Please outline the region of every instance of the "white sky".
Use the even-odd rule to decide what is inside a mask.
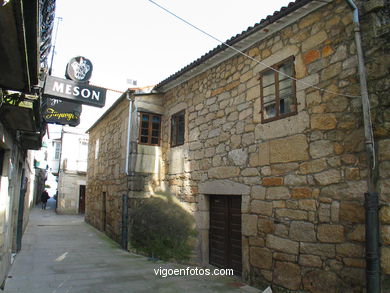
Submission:
[[[159,8],[147,0],[115,0],[107,1],[85,0],[57,0],[56,16],[62,18],[59,24],[52,75],[64,78],[66,65],[72,57],[83,56],[91,60],[93,64],[92,84],[123,91],[130,86],[125,83],[127,79],[138,80],[138,86],[147,86],[156,84],[173,74],[220,44]],[[286,0],[175,0],[155,0],[156,2],[217,38],[224,41],[240,33],[290,2]],[[84,128],[88,128],[99,116],[97,112],[102,113],[96,108],[83,106],[83,112],[81,119]],[[93,113],[94,118],[85,119],[88,112]],[[109,96],[107,106],[116,99]],[[112,94],[117,98],[120,94]]]

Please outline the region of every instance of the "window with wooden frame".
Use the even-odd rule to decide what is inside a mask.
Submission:
[[[179,146],[184,144],[185,128],[185,112],[184,110],[182,111],[177,113],[171,116],[171,147]]]
[[[272,121],[297,114],[296,95],[296,87],[295,80],[290,77],[295,77],[294,62],[294,56],[284,60],[272,66],[272,68],[276,70],[268,69],[262,72],[260,76],[262,121],[263,123]]]
[[[140,123],[139,142],[140,144],[153,145],[160,145],[161,127],[161,115],[149,113],[141,112],[140,115]]]

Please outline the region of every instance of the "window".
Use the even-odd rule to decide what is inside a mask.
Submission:
[[[55,148],[55,153],[54,158],[55,160],[59,160],[60,159],[61,149],[61,143],[57,142],[54,142]]]
[[[161,115],[146,113],[141,112],[140,114],[141,122],[139,142],[142,144],[153,145],[160,145],[160,141],[161,121]]]
[[[185,123],[185,111],[181,111],[181,112],[174,114],[171,119],[171,145],[172,147],[182,145],[184,144]]]
[[[273,66],[272,67],[278,71],[268,69],[262,72],[260,77],[261,83],[261,94],[262,116],[262,123],[275,120],[296,114],[295,80],[288,77],[295,77],[294,64],[294,58],[291,57]]]

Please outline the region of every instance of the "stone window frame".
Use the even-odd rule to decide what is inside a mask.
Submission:
[[[185,110],[181,110],[171,116],[171,147],[174,147],[184,145],[185,141],[185,127],[186,123],[185,118],[186,111]],[[182,141],[179,141],[178,136],[179,138],[179,127],[176,127],[177,124],[178,126],[180,122],[184,123],[183,124],[182,129],[183,129],[182,136]],[[179,122],[180,116],[182,116],[182,121],[180,121]],[[176,132],[175,136],[174,132]]]
[[[139,127],[139,144],[146,145],[156,146],[160,146],[161,142],[161,131],[162,119],[162,115],[154,113],[148,112],[139,112],[139,122],[140,120]],[[147,142],[142,142],[142,141],[141,137],[146,135],[142,135],[142,128],[143,130],[142,123],[142,119],[143,115],[147,115],[149,116],[148,123],[148,128]],[[158,142],[156,143],[152,143],[152,138],[156,138],[157,137],[152,135],[153,131],[153,116],[159,117],[158,137]]]
[[[259,79],[260,81],[260,92],[261,112],[260,110],[261,116],[261,122],[266,123],[292,116],[297,114],[297,110],[296,87],[296,80],[291,78],[292,84],[292,105],[291,103],[292,111],[280,114],[280,103],[279,105],[280,98],[279,93],[280,95],[279,88],[279,77],[281,74],[277,71],[267,68],[259,73],[260,75]],[[269,118],[265,118],[264,100],[263,89],[264,89],[263,84],[263,78],[264,74],[270,71],[274,71],[275,89],[275,116]],[[282,65],[286,64],[291,63],[292,67],[292,72],[291,77],[295,78],[296,74],[294,65],[295,57],[291,56],[271,66],[274,69],[279,70]]]

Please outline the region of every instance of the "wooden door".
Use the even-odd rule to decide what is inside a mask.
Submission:
[[[209,262],[213,265],[222,268],[233,269],[235,274],[241,275],[242,269],[242,245],[241,222],[241,196],[230,196],[212,195],[210,198],[210,219],[209,242]]]

